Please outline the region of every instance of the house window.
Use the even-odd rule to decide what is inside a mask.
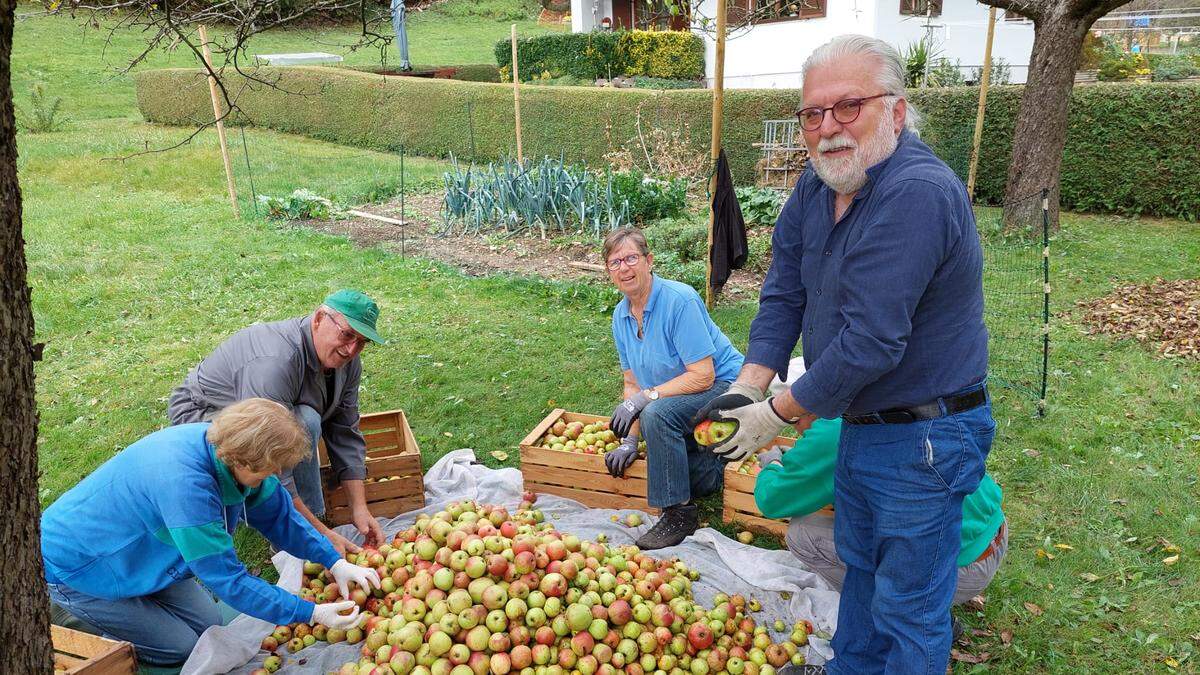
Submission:
[[[925,16],[930,13],[933,16],[940,16],[942,9],[942,0],[900,0],[900,7],[899,11],[901,15]]]
[[[729,0],[728,9],[728,20],[732,23],[749,23],[753,24],[802,19],[819,18],[826,16],[826,0]]]

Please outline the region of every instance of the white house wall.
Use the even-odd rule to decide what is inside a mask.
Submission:
[[[816,47],[835,36],[847,33],[858,33],[878,36],[900,49],[917,40],[925,33],[924,18],[899,15],[899,0],[827,0],[827,15],[822,18],[765,23],[731,34],[726,42],[725,86],[729,88],[797,88],[801,86],[800,72],[803,62]],[[960,62],[964,69],[981,63],[986,33],[987,7],[971,0],[944,0],[943,14],[932,21],[943,26],[935,29],[935,42],[945,58]],[[1011,66],[1011,82],[1024,83],[1033,40],[1033,23],[997,20],[992,59],[1004,58]],[[712,83],[715,60],[715,42],[712,36],[697,29],[706,42],[707,82]],[[715,17],[715,0],[704,0],[700,12],[704,16]],[[592,0],[574,0],[585,4]]]
[[[587,32],[599,28],[599,23],[602,18],[612,16],[612,0],[571,0],[571,18],[572,32]]]

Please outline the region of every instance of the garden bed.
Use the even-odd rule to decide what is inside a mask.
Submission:
[[[404,228],[374,220],[353,217],[339,220],[308,220],[300,223],[315,230],[346,237],[359,246],[379,246],[396,253],[427,258],[448,264],[471,276],[484,276],[503,273],[533,276],[559,281],[597,281],[608,283],[607,275],[602,271],[575,266],[570,263],[597,266],[602,265],[599,244],[524,236],[520,237],[438,236],[431,234],[431,228],[441,227],[441,196],[440,192],[413,196],[407,198],[405,212],[412,226]],[[721,297],[739,301],[757,297],[763,278],[763,274],[746,270],[735,270]],[[399,202],[369,206],[371,212],[396,218],[400,215]]]

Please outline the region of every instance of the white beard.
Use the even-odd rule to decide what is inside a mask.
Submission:
[[[857,192],[865,183],[867,179],[866,169],[888,158],[896,149],[898,138],[892,127],[893,119],[891,114],[880,115],[879,122],[873,134],[860,146],[849,134],[842,133],[830,138],[822,138],[817,145],[816,152],[809,148],[814,169],[821,180],[837,193],[845,195]],[[833,159],[826,159],[822,154],[828,151],[847,147],[852,149],[850,156]]]

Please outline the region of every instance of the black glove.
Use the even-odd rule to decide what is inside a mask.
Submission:
[[[629,435],[633,424],[640,415],[642,411],[650,402],[649,397],[641,390],[615,407],[610,423],[610,428],[617,436],[622,437]]]
[[[751,385],[734,382],[725,393],[712,399],[695,414],[691,422],[693,427],[708,419],[724,422],[725,418],[718,414],[718,411],[729,410],[753,404],[764,400],[765,396],[761,391]]]
[[[620,478],[638,457],[638,438],[633,436],[626,436],[615,450],[605,453],[604,457],[606,466],[609,472],[613,477]]]

